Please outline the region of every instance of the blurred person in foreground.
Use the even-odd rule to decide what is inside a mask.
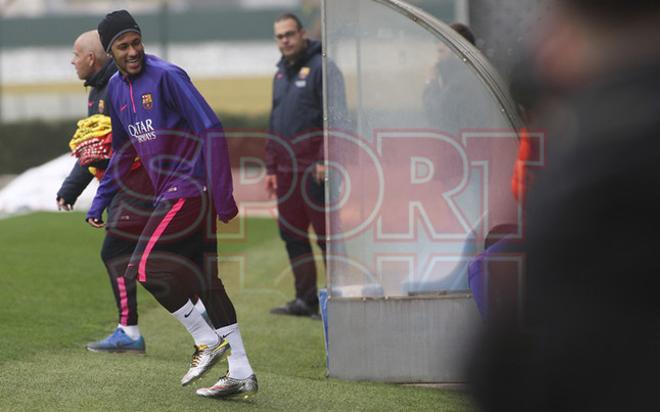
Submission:
[[[78,76],[90,90],[88,100],[88,117],[78,122],[78,129],[70,144],[73,153],[78,159],[57,193],[57,205],[60,210],[71,211],[77,199],[94,178],[101,179],[110,158],[112,134],[109,114],[110,104],[107,97],[107,87],[109,79],[116,73],[117,68],[112,60],[104,51],[97,30],[92,30],[81,34],[74,42],[72,63]],[[107,270],[114,295],[118,312],[118,324],[114,332],[104,339],[86,344],[87,349],[96,352],[145,352],[145,343],[138,325],[138,318],[135,279],[127,279],[122,276],[126,266],[119,263],[119,258],[135,248],[135,238],[139,234],[146,219],[138,210],[152,210],[150,195],[151,191],[148,177],[138,161],[135,161],[126,180],[134,191],[120,190],[108,208],[108,230],[101,249],[101,256]],[[129,203],[133,207],[126,207]]]
[[[660,74],[660,3],[643,1],[556,0],[549,12],[546,28],[535,48],[534,68],[544,85],[542,112],[535,115],[539,126],[547,128],[546,168],[538,174],[528,192],[526,241],[527,279],[525,314],[522,324],[492,322],[473,359],[472,389],[482,409],[488,411],[631,411],[656,409],[657,372],[660,368],[660,325],[656,319],[660,308],[656,294],[660,284],[655,258],[660,226],[653,194],[660,189],[660,138]]]
[[[271,139],[266,146],[267,174],[264,186],[270,197],[275,194],[278,200],[278,224],[281,237],[285,244],[294,277],[296,298],[280,307],[273,308],[270,313],[319,318],[319,303],[317,293],[317,271],[308,232],[310,225],[314,228],[318,245],[325,259],[326,248],[325,233],[325,207],[323,126],[322,69],[321,43],[307,38],[305,31],[298,17],[292,14],[283,14],[274,21],[274,36],[282,56],[277,65],[278,69],[273,80],[273,98],[269,129],[272,134],[281,137],[295,158],[291,158],[287,148]]]
[[[246,354],[238,325],[234,306],[218,276],[217,233],[217,218],[226,223],[239,213],[233,195],[233,186],[227,145],[220,121],[182,69],[155,56],[145,54],[140,27],[127,11],[119,10],[108,14],[97,26],[103,47],[112,57],[119,70],[110,80],[108,87],[113,131],[113,155],[87,216],[87,223],[96,228],[103,227],[102,214],[123,182],[135,158],[139,156],[152,183],[155,197],[155,208],[147,220],[126,270],[125,277],[138,279],[157,301],[183,325],[193,338],[195,347],[189,369],[181,379],[181,384],[185,386],[200,378],[232,349],[228,359],[229,370],[212,387],[198,389],[196,394],[206,397],[248,396],[258,392],[257,381]],[[198,288],[210,322],[205,320],[190,298]]]

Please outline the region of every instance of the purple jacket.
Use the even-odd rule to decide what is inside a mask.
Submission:
[[[113,155],[86,217],[100,219],[103,211],[109,204],[128,172],[136,156],[140,157],[154,187],[156,203],[161,200],[200,196],[208,188],[212,196],[218,216],[225,222],[236,216],[238,210],[233,197],[232,178],[227,145],[219,119],[190,81],[188,75],[180,68],[152,55],[146,55],[143,70],[139,75],[124,77],[118,72],[109,80],[108,93],[111,106]]]

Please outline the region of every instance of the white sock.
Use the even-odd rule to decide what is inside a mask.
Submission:
[[[194,305],[196,310],[201,314],[205,313],[206,311],[205,305],[203,303],[200,297]]]
[[[201,315],[195,308],[192,302],[189,299],[185,305],[173,313],[174,317],[186,328],[193,338],[196,346],[205,345],[212,346],[218,344],[219,338],[215,331],[211,328]]]
[[[133,340],[138,340],[141,336],[141,334],[138,325],[136,325],[128,326],[119,324],[117,328],[121,328],[124,331],[127,336]]]
[[[254,373],[251,367],[244,347],[239,328],[237,323],[217,329],[216,333],[228,341],[231,348],[231,353],[228,358],[229,376],[236,379],[243,379],[247,378]]]

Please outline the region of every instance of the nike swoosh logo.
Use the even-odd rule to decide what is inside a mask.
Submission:
[[[194,309],[195,311],[194,306],[189,313],[184,315],[184,318],[188,318],[189,316],[193,311]]]
[[[120,107],[120,112],[122,112],[126,109],[128,105],[126,104]]]

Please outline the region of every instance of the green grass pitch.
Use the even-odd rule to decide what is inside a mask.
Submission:
[[[473,409],[467,396],[460,392],[364,382],[344,382],[325,377],[325,357],[321,322],[308,319],[294,319],[269,315],[268,308],[282,303],[294,293],[283,245],[278,237],[275,223],[268,219],[251,219],[246,221],[246,239],[221,242],[221,275],[237,308],[241,330],[252,365],[259,379],[260,390],[257,396],[246,401],[238,400],[224,401],[199,398],[194,393],[194,387],[212,384],[225,370],[226,364],[218,364],[196,386],[182,388],[178,381],[185,372],[194,346],[186,331],[140,287],[138,299],[141,329],[147,344],[147,355],[96,354],[84,350],[85,342],[103,337],[115,327],[116,317],[112,295],[99,255],[103,232],[84,225],[82,213],[40,213],[0,220],[0,411],[149,410],[159,411],[210,410],[411,410],[464,411]]]

